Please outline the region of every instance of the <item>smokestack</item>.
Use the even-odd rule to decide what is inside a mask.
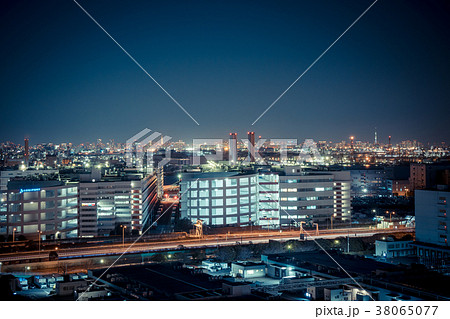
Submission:
[[[250,161],[252,163],[256,162],[255,161],[255,133],[253,132],[248,132],[249,149]]]
[[[29,139],[27,138],[24,139],[25,151],[25,155],[24,153],[25,161],[25,166],[28,167],[29,159]]]
[[[230,133],[229,144],[229,159],[230,165],[236,165],[237,161],[237,133]]]

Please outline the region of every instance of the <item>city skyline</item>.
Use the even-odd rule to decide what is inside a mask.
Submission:
[[[25,136],[30,136],[31,144],[68,141],[77,144],[99,138],[123,142],[145,126],[178,139],[225,137],[230,131],[244,137],[247,130],[251,130],[262,136],[341,141],[352,135],[363,141],[372,141],[376,126],[380,143],[386,141],[389,135],[393,136],[393,143],[409,139],[429,143],[449,142],[450,132],[445,116],[450,98],[450,76],[445,72],[449,67],[449,6],[441,0],[430,3],[401,1],[397,2],[378,1],[285,96],[254,125],[254,121],[373,1],[347,1],[283,2],[241,3],[197,2],[190,4],[175,1],[162,3],[79,2],[201,125],[196,124],[121,51],[119,47],[72,1],[42,3],[10,2],[3,5],[0,37],[8,49],[2,52],[3,70],[0,80],[3,90],[3,120],[0,141],[22,142]]]

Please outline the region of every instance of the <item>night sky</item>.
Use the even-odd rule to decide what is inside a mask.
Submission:
[[[229,132],[236,131],[241,139],[249,129],[266,138],[290,138],[341,141],[354,134],[358,140],[372,141],[376,126],[380,142],[387,142],[387,136],[392,134],[394,143],[407,139],[415,139],[425,142],[450,142],[450,1],[398,0],[379,0],[367,14],[268,112],[252,127],[253,121],[345,30],[374,0],[246,1],[137,1],[79,0],[80,4],[200,123],[198,127],[72,0],[42,1],[2,0],[0,6],[0,74],[1,100],[0,141],[22,142],[24,136],[29,136],[31,144],[47,142],[92,142],[99,138],[122,142],[145,127],[187,141],[194,138],[227,138]]]

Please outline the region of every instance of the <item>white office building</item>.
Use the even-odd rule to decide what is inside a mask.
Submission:
[[[285,168],[285,174],[280,175],[280,186],[281,226],[294,225],[294,221],[298,222],[303,221],[325,222],[328,220],[344,221],[349,219],[351,215],[350,178],[350,172],[346,171],[332,172],[302,172],[300,168],[295,166]]]
[[[416,190],[415,195],[416,240],[418,241],[437,245],[448,246],[448,240],[450,237],[450,231],[448,227],[450,224],[450,217],[448,213],[449,209],[450,193],[449,191],[426,190]]]
[[[257,219],[258,205],[257,174],[241,174],[234,172],[222,172],[218,173],[183,174],[180,191],[181,218],[188,218],[194,222],[200,218],[206,225],[221,226],[229,225],[232,226],[246,226]]]
[[[132,179],[131,176],[124,178],[106,178],[98,180],[84,181],[79,183],[79,190],[80,206],[79,217],[80,237],[108,236],[121,225],[138,234],[141,234],[143,228],[150,220],[158,200],[157,193],[157,184],[156,175],[149,175],[142,179],[139,175]]]
[[[61,239],[73,237],[77,237],[78,231],[78,193],[76,184],[68,184],[58,181],[13,180],[8,183],[8,190],[1,193],[0,216],[0,235],[7,236],[13,235],[17,241],[21,234],[27,239],[37,239],[40,233],[41,239]]]
[[[187,217],[194,222],[199,218],[208,225],[217,226],[241,226],[256,225],[271,228],[293,225],[297,226],[300,221],[324,222],[332,218],[336,220],[348,220],[351,214],[350,199],[350,172],[332,172],[306,173],[301,171],[300,167],[292,166],[285,168],[284,172],[269,171],[245,174],[234,172],[183,174],[180,193],[181,199],[181,218]]]

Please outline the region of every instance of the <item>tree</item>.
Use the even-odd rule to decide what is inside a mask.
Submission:
[[[237,251],[237,259],[240,260],[247,260],[253,256],[251,249],[248,248],[243,246],[238,246]]]
[[[186,218],[181,218],[183,219],[178,219],[176,223],[175,222],[174,230],[177,232],[185,232],[189,233],[192,228],[193,230],[193,225],[190,219]]]
[[[233,247],[227,246],[225,247],[220,247],[217,252],[216,255],[219,260],[223,262],[230,262],[234,260],[236,256],[236,252]]]
[[[192,253],[192,258],[194,261],[198,261],[206,259],[206,254],[205,250],[201,249],[195,249]]]
[[[410,241],[414,239],[412,235],[411,234],[407,234],[403,236],[402,236],[400,240],[405,241]]]

